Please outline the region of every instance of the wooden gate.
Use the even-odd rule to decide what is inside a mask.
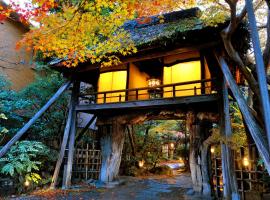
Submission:
[[[74,156],[73,177],[74,179],[79,180],[86,180],[93,179],[98,180],[99,178],[100,171],[101,165],[101,155],[100,150],[97,149],[97,145],[93,142],[94,143],[89,143],[82,145],[78,146],[75,150]]]
[[[259,163],[259,156],[255,144],[250,144],[246,149],[242,148],[238,150],[233,152],[234,158],[234,166],[237,179],[238,190],[242,200],[246,200],[253,199],[251,200],[260,199],[266,193],[270,193],[270,178],[265,169],[263,165]],[[212,184],[214,192],[216,197],[222,199],[223,193],[222,167],[220,155],[213,151],[211,152],[212,174]]]

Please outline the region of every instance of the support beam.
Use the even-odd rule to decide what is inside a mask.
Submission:
[[[92,117],[83,129],[76,137],[75,141],[76,141],[80,140],[84,133],[88,130],[91,125],[95,120],[97,118],[94,114]]]
[[[264,138],[263,132],[256,122],[256,121],[252,114],[251,114],[248,106],[233,77],[226,62],[222,56],[217,56],[217,58],[226,81],[227,81],[228,85],[232,92],[234,97],[237,102],[240,109],[243,117],[247,125],[249,131],[251,135],[264,162],[266,168],[269,174],[270,174],[270,156],[266,140]]]
[[[77,106],[78,101],[78,97],[80,85],[80,82],[76,81],[75,81],[73,85],[73,87],[71,99],[72,109],[71,124],[69,140],[68,154],[67,171],[66,178],[64,188],[68,189],[71,185],[72,169],[73,162],[74,156],[74,151],[75,139],[77,119],[76,117],[77,113],[75,109],[76,104]]]
[[[223,143],[221,146],[222,169],[223,182],[224,188],[223,193],[223,197],[227,200],[240,200],[240,197],[238,193],[237,183],[234,166],[234,160],[232,152],[230,148],[227,144]],[[222,97],[223,95],[222,102],[220,108],[220,129],[221,135],[226,137],[228,138],[232,136],[232,132],[230,115],[229,110],[229,103],[228,88],[225,80],[223,80],[222,89]]]
[[[74,107],[72,107],[72,103],[70,98],[69,109],[68,117],[67,119],[62,142],[60,152],[56,165],[53,176],[52,181],[50,188],[53,189],[56,187],[59,174],[59,173],[63,160],[66,148],[69,136],[71,123],[72,113],[74,109]]]
[[[18,131],[15,135],[0,151],[0,158],[4,156],[11,146],[20,139],[23,134],[34,124],[39,117],[41,117],[44,112],[55,102],[66,89],[68,89],[71,83],[71,81],[68,81],[58,89],[58,90],[51,98],[36,114],[25,124],[23,128]]]
[[[256,63],[256,68],[260,93],[260,98],[262,106],[264,121],[265,130],[267,135],[268,143],[268,150],[270,150],[270,102],[267,83],[266,77],[267,77],[265,68],[261,49],[260,44],[259,36],[257,27],[256,20],[253,7],[252,0],[246,0],[246,7],[248,15],[249,27],[251,31],[251,35],[254,52]]]

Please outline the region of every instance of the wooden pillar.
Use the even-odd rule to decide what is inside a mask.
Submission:
[[[72,103],[70,99],[69,107],[69,111],[68,116],[66,122],[66,126],[65,128],[63,137],[60,151],[59,155],[54,172],[51,185],[51,189],[55,189],[55,186],[56,188],[59,173],[63,160],[65,153],[66,148],[68,141],[70,131],[70,127],[71,123],[72,113],[74,109],[73,107],[72,109]],[[66,173],[64,173],[63,178],[64,177],[66,176]],[[66,168],[64,168],[64,172],[66,171]]]
[[[71,124],[69,140],[68,151],[68,158],[67,165],[65,185],[63,187],[67,189],[68,187],[69,189],[71,185],[72,169],[73,162],[74,156],[74,151],[75,139],[77,119],[76,116],[77,114],[75,108],[78,102],[78,95],[80,86],[80,82],[76,81],[75,81],[73,85],[71,100],[73,110],[72,111]]]
[[[203,141],[205,138],[205,134],[201,132],[201,128],[200,124],[196,123],[195,125],[195,113],[190,111],[187,115],[186,126],[188,131],[190,135],[190,144],[189,149],[190,147],[189,156],[189,160],[191,175],[193,186],[193,190],[198,193],[202,194],[206,196],[210,196],[211,194],[211,189],[209,176],[208,163],[209,156],[208,155],[208,146],[204,147]]]
[[[216,55],[217,59],[219,63],[225,79],[226,80],[231,91],[234,97],[237,102],[242,114],[243,118],[252,137],[260,154],[260,155],[264,162],[264,164],[269,174],[270,174],[270,155],[269,150],[267,144],[263,136],[264,134],[253,116],[250,112],[249,108],[234,79],[224,58],[221,56]]]
[[[223,183],[224,191],[223,189],[224,198],[228,200],[240,200],[240,197],[238,193],[237,182],[234,167],[234,157],[230,148],[226,143],[222,143],[221,146],[222,169]],[[226,84],[226,81],[224,79],[222,86],[222,100],[220,108],[220,132],[222,136],[228,137],[228,138],[232,136],[232,132],[230,115],[229,110],[229,103],[228,88]]]
[[[101,135],[100,144],[101,142],[101,150],[102,162],[100,174],[100,180],[104,182],[110,182],[114,180],[118,176],[121,160],[122,151],[125,137],[125,125],[121,124],[117,120],[113,120],[112,123],[108,124],[104,124],[99,126],[99,131]]]

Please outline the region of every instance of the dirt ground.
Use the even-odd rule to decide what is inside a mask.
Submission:
[[[175,176],[163,176],[137,177],[120,177],[121,184],[116,186],[112,188],[98,188],[100,189],[93,188],[85,190],[80,189],[76,190],[64,191],[58,190],[58,192],[52,192],[48,191],[42,192],[38,192],[33,195],[23,197],[9,198],[15,200],[33,200],[54,199],[87,200],[176,200],[180,199],[187,200],[201,200],[206,198],[186,195],[187,191],[192,188],[190,173],[182,173]]]

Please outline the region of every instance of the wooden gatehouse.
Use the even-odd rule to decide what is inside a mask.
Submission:
[[[225,52],[220,32],[229,22],[213,27],[205,25],[199,18],[200,12],[198,8],[163,14],[164,22],[160,23],[158,15],[151,17],[147,20],[139,19],[126,22],[124,27],[130,34],[139,52],[121,58],[121,65],[100,68],[100,64],[82,63],[77,67],[73,69],[62,66],[64,60],[58,59],[51,61],[51,67],[62,72],[71,81],[64,85],[52,99],[51,104],[72,83],[72,95],[69,107],[69,112],[60,153],[53,177],[52,187],[56,186],[58,176],[66,148],[68,149],[66,172],[64,187],[70,187],[71,181],[77,123],[76,117],[78,113],[85,113],[84,118],[87,122],[80,134],[83,134],[95,121],[100,137],[102,163],[99,180],[106,182],[111,182],[117,177],[119,170],[126,126],[153,119],[185,119],[190,136],[190,147],[189,160],[194,191],[207,195],[211,195],[211,182],[209,172],[210,146],[207,142],[213,123],[220,124],[222,135],[231,136],[228,96],[228,83],[233,92],[233,96],[243,102],[243,97],[237,86],[243,84],[242,76]],[[229,147],[223,143],[222,158],[222,170],[224,185],[224,190],[229,190],[232,195],[237,195],[236,178],[231,164]],[[241,53],[245,54],[249,47],[249,33],[245,24],[242,24],[233,35],[236,49]],[[29,123],[13,141],[20,137],[28,127]],[[42,114],[48,107],[44,108],[36,117]],[[81,90],[86,84],[89,90]],[[246,106],[241,104],[241,108]]]

